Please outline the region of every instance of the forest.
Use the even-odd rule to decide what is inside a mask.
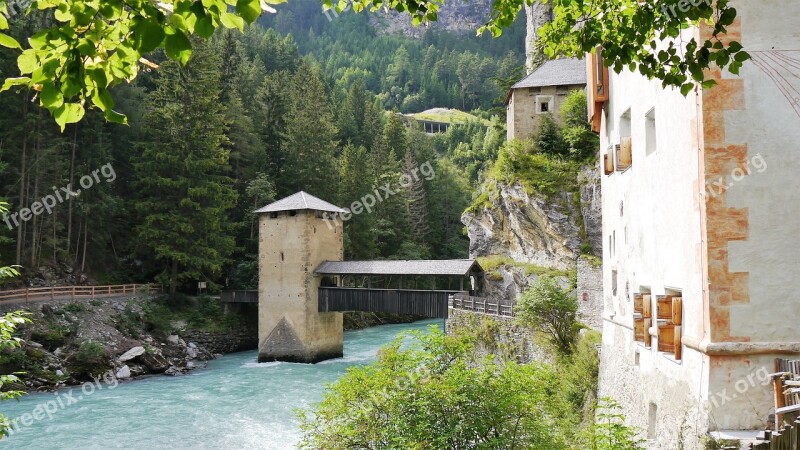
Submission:
[[[343,13],[330,22],[314,0],[290,2],[275,16],[265,17],[243,31],[220,30],[211,40],[193,40],[194,54],[185,67],[156,52],[134,83],[115,86],[112,92],[118,110],[128,116],[129,125],[107,123],[98,111],[88,111],[85,119],[60,131],[46,110],[37,106],[39,91],[21,89],[0,94],[0,201],[9,203],[9,213],[0,224],[0,263],[21,265],[24,280],[42,279],[43,266],[58,272],[68,283],[158,281],[176,290],[189,290],[202,280],[214,288],[255,288],[257,236],[255,209],[300,190],[345,207],[383,185],[426,164],[434,175],[395,189],[397,194],[375,206],[373,213],[355,216],[345,224],[346,258],[466,258],[468,245],[460,218],[505,139],[502,94],[522,70],[524,25],[500,39],[468,37],[430,29],[421,39],[378,33],[363,14]],[[429,136],[401,114],[433,107],[458,107],[490,121],[451,127],[446,133]],[[47,19],[34,13],[11,25],[17,36],[29,35]],[[16,54],[3,48],[0,52],[0,74],[16,74]]]

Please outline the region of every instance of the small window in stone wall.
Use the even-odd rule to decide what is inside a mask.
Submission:
[[[536,114],[543,114],[550,113],[553,109],[553,96],[536,96]]]

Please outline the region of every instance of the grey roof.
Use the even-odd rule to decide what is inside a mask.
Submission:
[[[312,210],[341,213],[346,211],[345,210],[325,201],[311,195],[303,191],[301,191],[267,205],[255,211],[257,213],[263,213],[296,210]]]
[[[586,62],[573,58],[563,58],[561,59],[547,61],[540,66],[520,81],[513,85],[511,89],[532,87],[555,86],[586,84]]]
[[[325,261],[315,270],[315,274],[342,275],[430,275],[453,276],[467,276],[475,266],[479,272],[483,270],[474,259],[463,259],[461,260],[385,260],[363,261]]]

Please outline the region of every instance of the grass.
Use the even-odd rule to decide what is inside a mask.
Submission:
[[[446,110],[441,108],[436,108],[436,109],[424,111],[419,113],[411,114],[416,120],[427,120],[437,122],[453,124],[464,124],[470,122],[479,122],[486,126],[490,126],[491,122],[487,120],[479,118],[471,114],[455,109]]]
[[[546,275],[557,277],[570,277],[572,271],[564,270],[541,266],[534,264],[515,261],[511,257],[504,255],[492,255],[477,258],[479,263],[486,273],[488,279],[498,281],[497,278],[502,279],[502,277],[497,270],[502,267],[514,267],[522,269],[526,276],[535,275],[541,276]]]

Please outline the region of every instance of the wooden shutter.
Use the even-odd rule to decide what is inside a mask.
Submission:
[[[625,136],[620,138],[620,144],[616,148],[617,156],[616,154],[617,171],[623,171],[631,167],[632,163],[632,138],[629,136]]]

